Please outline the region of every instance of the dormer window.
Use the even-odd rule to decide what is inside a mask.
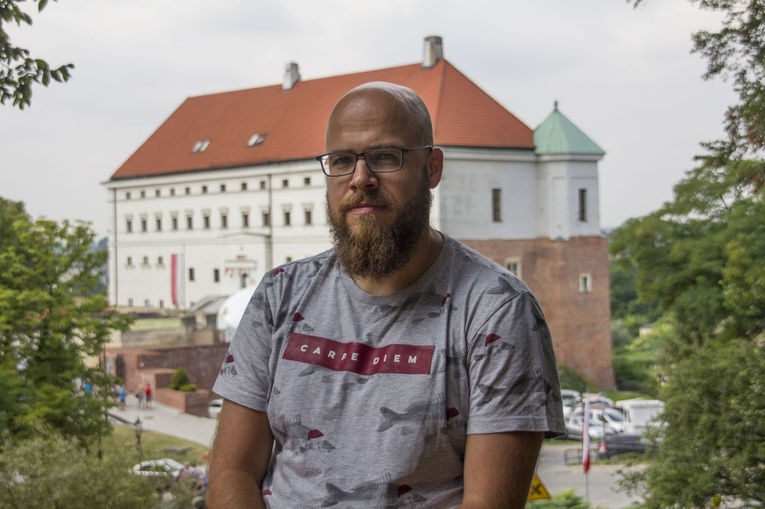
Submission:
[[[200,140],[196,142],[192,148],[192,153],[199,153],[204,152],[211,142],[211,140],[207,139],[203,140]]]
[[[263,143],[267,136],[267,134],[254,133],[248,141],[247,146],[250,147],[261,144]]]

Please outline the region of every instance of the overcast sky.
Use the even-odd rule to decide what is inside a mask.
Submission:
[[[694,164],[693,156],[700,153],[699,143],[721,137],[724,109],[736,100],[729,83],[702,80],[706,62],[690,52],[692,31],[717,27],[721,16],[700,10],[685,0],[648,0],[636,10],[622,0],[325,0],[130,0],[63,0],[51,2],[31,27],[7,27],[13,42],[52,64],[75,63],[72,81],[34,89],[32,106],[21,112],[7,104],[0,107],[0,197],[23,202],[34,217],[91,221],[99,236],[107,234],[109,221],[108,195],[102,185],[188,96],[279,84],[287,62],[298,62],[303,80],[421,62],[424,37],[431,35],[443,36],[445,58],[530,127],[538,127],[559,100],[559,109],[608,153],[600,163],[601,227],[617,226],[629,218],[648,214],[672,197],[672,188]]]

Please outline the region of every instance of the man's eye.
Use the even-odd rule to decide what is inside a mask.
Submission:
[[[386,164],[396,163],[400,158],[397,151],[376,151],[367,155],[377,163]]]
[[[341,155],[330,156],[329,161],[330,165],[334,167],[344,167],[353,164],[354,157],[349,154],[339,154]]]

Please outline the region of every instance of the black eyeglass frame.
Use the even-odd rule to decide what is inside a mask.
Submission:
[[[390,147],[380,147],[368,150],[361,153],[345,152],[336,152],[324,154],[314,158],[319,162],[323,172],[328,177],[343,177],[354,173],[358,162],[359,158],[363,158],[367,162],[366,154],[382,150],[397,150],[401,151],[401,163],[399,167],[395,169],[383,170],[374,170],[367,163],[367,167],[374,173],[390,173],[402,170],[404,163],[404,155],[409,152],[427,149],[433,150],[435,146],[430,145],[414,148]],[[330,156],[339,154],[351,155],[356,158],[349,172],[340,174],[330,174],[324,165],[324,160]]]

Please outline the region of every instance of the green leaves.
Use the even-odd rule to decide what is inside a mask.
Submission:
[[[74,64],[67,64],[51,69],[49,65],[45,60],[37,58],[31,58],[28,50],[14,46],[11,41],[9,36],[0,23],[0,104],[5,104],[8,100],[15,106],[23,109],[31,104],[32,90],[33,84],[37,83],[47,87],[52,80],[58,82],[67,82],[71,77],[71,72],[74,68]],[[0,0],[0,18],[7,23],[32,25],[32,18],[18,7],[18,0]],[[48,5],[48,0],[32,0],[37,3],[38,11],[42,11]]]
[[[31,219],[20,204],[0,198],[0,339],[0,379],[15,391],[0,420],[0,441],[5,430],[15,437],[33,436],[41,424],[66,436],[77,437],[83,444],[104,434],[108,427],[104,418],[106,410],[114,404],[111,392],[113,382],[102,370],[90,368],[85,360],[98,356],[114,330],[125,330],[131,320],[109,309],[106,295],[95,291],[105,270],[106,252],[93,250],[94,232],[85,224]],[[94,389],[90,394],[83,393],[79,387],[87,380]]]

